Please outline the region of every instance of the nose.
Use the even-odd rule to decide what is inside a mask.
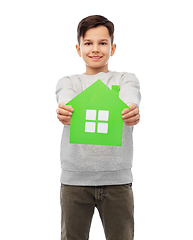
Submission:
[[[93,46],[92,52],[94,53],[99,52],[98,46],[99,45],[95,44]]]

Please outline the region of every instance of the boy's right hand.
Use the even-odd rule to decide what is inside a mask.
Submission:
[[[74,110],[72,107],[72,106],[64,104],[66,103],[61,103],[58,105],[57,112],[57,117],[61,123],[63,123],[65,125],[70,125],[71,117]]]

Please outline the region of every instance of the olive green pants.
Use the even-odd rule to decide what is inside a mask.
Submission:
[[[105,235],[107,240],[134,240],[134,207],[133,198],[132,183],[129,184],[122,185],[98,186],[94,187],[90,186],[77,186],[61,185],[61,240],[88,240],[91,223],[94,212],[95,206],[98,210],[104,229]]]

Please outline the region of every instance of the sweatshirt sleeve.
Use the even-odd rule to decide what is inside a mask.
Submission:
[[[120,99],[126,103],[128,105],[132,103],[136,104],[139,108],[140,100],[141,102],[140,86],[139,82],[135,75],[136,74],[128,73],[123,73],[120,80],[120,90],[119,95]]]
[[[58,103],[64,102],[66,103],[70,101],[72,99],[77,95],[72,81],[69,77],[65,77],[61,79],[60,79],[57,84],[56,87],[56,99]]]

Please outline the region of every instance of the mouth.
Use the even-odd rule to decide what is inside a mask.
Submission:
[[[102,57],[103,56],[88,56],[93,60],[100,60]]]

